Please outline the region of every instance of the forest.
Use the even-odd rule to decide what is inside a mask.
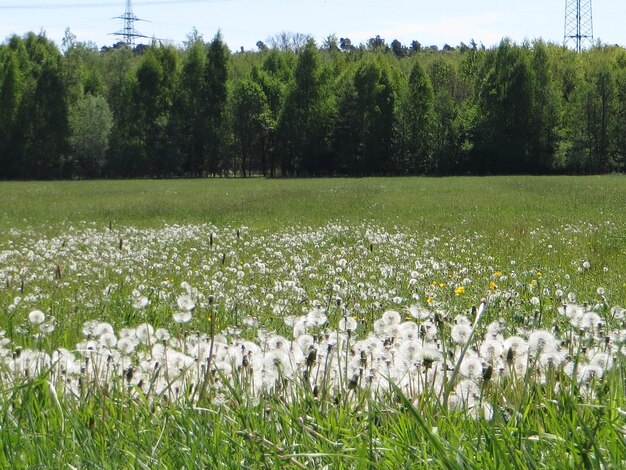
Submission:
[[[60,48],[42,33],[11,36],[0,45],[0,179],[149,178],[226,176],[311,177],[320,176],[558,174],[584,174],[626,171],[626,48],[599,44],[581,53],[539,39],[518,44],[506,38],[490,49],[472,42],[454,47],[422,47],[416,40],[409,46],[375,37],[355,47],[349,39],[330,35],[320,45],[306,35],[283,33],[268,45],[259,41],[256,51],[230,51],[219,33],[209,42],[193,30],[182,47],[159,43],[133,48],[120,44],[99,49],[92,43],[78,42],[69,29]]]

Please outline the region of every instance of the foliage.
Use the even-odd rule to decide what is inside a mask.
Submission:
[[[113,125],[113,116],[104,97],[87,95],[77,101],[69,111],[70,143],[74,160],[73,166],[76,174],[91,177],[99,177],[106,162],[105,158],[108,149],[110,132]]]
[[[410,47],[376,36],[357,46],[350,39],[329,35],[319,47],[305,34],[282,32],[254,52],[230,53],[219,34],[208,43],[195,31],[181,49],[156,43],[133,50],[123,45],[98,50],[90,43],[79,43],[68,29],[63,42],[63,53],[42,34],[9,37],[0,49],[0,179],[76,177],[148,177],[240,175],[299,176],[384,174],[402,175],[600,173],[625,171],[626,53],[622,47],[598,44],[580,54],[539,40],[518,45],[507,39],[491,49],[480,48],[473,42],[440,50],[413,42]],[[114,117],[108,145],[98,171],[79,164],[70,152],[70,114],[87,95],[104,97]],[[247,124],[240,120],[246,92],[248,105],[257,107]]]

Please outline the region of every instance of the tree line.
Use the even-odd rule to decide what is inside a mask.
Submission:
[[[68,29],[61,50],[43,34],[13,35],[0,46],[0,179],[94,178],[98,177],[313,176],[598,173],[626,170],[626,49],[600,44],[581,54],[541,40],[517,44],[506,38],[490,49],[471,44],[457,47],[423,48],[416,40],[407,48],[395,40],[389,45],[378,36],[356,47],[347,38],[327,37],[320,46],[304,35],[278,37],[269,47],[259,41],[257,51],[230,52],[219,33],[208,43],[194,30],[182,47],[156,43],[135,49],[122,45],[98,50],[93,44],[78,42]]]

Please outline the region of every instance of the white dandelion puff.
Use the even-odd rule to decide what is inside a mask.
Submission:
[[[29,321],[32,325],[39,325],[43,323],[45,319],[45,314],[40,310],[34,310],[29,313],[28,317]]]
[[[186,294],[182,295],[177,298],[177,304],[179,309],[185,312],[189,312],[193,311],[195,307],[195,303],[193,299],[190,295]]]
[[[469,340],[472,332],[472,328],[469,324],[461,323],[462,324],[457,324],[452,327],[451,334],[452,341],[460,345],[466,344]]]
[[[190,311],[185,311],[181,312],[177,312],[172,315],[173,319],[176,323],[183,324],[187,323],[192,319],[192,315]]]
[[[357,322],[355,318],[350,316],[343,316],[339,321],[339,331],[346,333],[347,331],[353,332],[356,330],[357,326]]]
[[[145,296],[141,295],[140,291],[135,290],[134,292],[133,290],[132,301],[132,305],[134,309],[140,310],[145,309],[149,304],[149,299]]]

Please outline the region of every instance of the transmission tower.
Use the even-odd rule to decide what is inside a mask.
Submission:
[[[127,45],[133,47],[135,38],[146,38],[147,36],[141,34],[135,29],[134,24],[137,21],[143,21],[135,16],[133,12],[131,0],[126,0],[126,4],[125,11],[123,15],[115,18],[123,20],[123,30],[113,34],[120,37],[121,37],[123,42]]]
[[[593,46],[593,32],[592,9],[592,0],[566,0],[565,15],[564,44],[567,45],[572,41],[577,52],[581,52],[585,45]]]

